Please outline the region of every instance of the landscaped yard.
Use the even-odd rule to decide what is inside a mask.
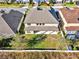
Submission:
[[[64,6],[71,7],[76,7],[76,4],[74,3],[64,3]]]
[[[0,4],[0,8],[19,8],[25,5],[23,4]]]
[[[49,49],[47,48],[51,49],[49,48],[54,49],[58,49],[65,50],[66,48],[67,43],[66,42],[61,36],[61,34],[53,35],[41,35],[31,34],[28,34],[24,35],[20,35],[22,36],[17,35],[14,39],[15,40],[11,42],[10,45],[12,45],[11,48],[20,49],[34,48],[46,48]]]
[[[35,48],[47,48],[58,49],[62,49],[60,50],[65,49],[66,49],[67,42],[66,44],[65,40],[60,36],[62,35],[47,35],[47,37],[44,41],[40,42],[40,44],[35,45]]]
[[[1,42],[0,47],[8,48],[12,49],[10,48],[15,49],[23,49],[34,48],[38,48],[42,49],[40,48],[44,49],[42,48],[52,49],[65,50],[67,49],[68,42],[63,38],[62,37],[60,33],[56,34],[58,35],[49,35],[51,34],[47,35],[41,34],[40,35],[34,34],[26,34],[22,35],[16,34],[16,37],[10,38],[5,39],[5,38],[0,40],[0,44]]]

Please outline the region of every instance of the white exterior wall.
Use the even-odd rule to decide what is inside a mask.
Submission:
[[[32,31],[29,32],[31,33],[27,33],[27,31],[25,31],[25,34],[56,34],[60,31],[39,31],[35,33]]]
[[[33,31],[29,31],[31,32],[29,33],[26,31],[25,30],[25,34],[34,34],[34,32]]]
[[[34,31],[30,31],[30,33],[28,33],[26,30],[25,32],[26,34],[56,34],[60,31],[39,31],[36,33],[32,32]],[[25,24],[25,27],[34,26],[54,26],[58,27],[58,24],[49,24],[41,25],[33,24],[29,25]]]
[[[54,26],[58,27],[58,24],[46,24],[43,26]]]
[[[79,26],[79,23],[69,23],[64,25],[66,26],[64,27],[75,26]]]
[[[25,27],[32,26],[54,26],[58,27],[58,24],[49,24],[41,25],[33,24],[29,25],[25,24]]]

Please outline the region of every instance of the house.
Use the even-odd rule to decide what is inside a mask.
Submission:
[[[55,0],[56,3],[62,3],[62,0]]]
[[[13,3],[17,0],[8,0],[8,3]]]
[[[4,3],[8,2],[8,0],[0,0],[0,3]]]
[[[59,3],[70,2],[75,2],[77,0],[54,0],[55,3]]]
[[[66,8],[59,9],[61,10],[59,12],[62,19],[64,23],[64,26],[63,27],[66,34],[66,36],[72,37],[77,34],[77,33],[79,30],[79,8],[70,8],[66,7]]]
[[[47,2],[48,4],[49,0],[33,0],[33,2],[38,3],[39,1],[42,2]]]
[[[16,0],[16,2],[20,2],[25,3],[29,2],[29,0]]]
[[[10,12],[9,13],[5,13],[5,11],[4,10],[0,11],[1,13],[0,13],[0,37],[2,35],[2,36],[12,36],[15,35],[17,32],[19,32],[21,24],[23,19],[23,13],[22,13],[16,10],[10,10]],[[2,11],[4,11],[3,13]]]
[[[26,17],[24,22],[25,26],[25,33],[28,34],[57,34],[59,31],[58,27],[59,23],[55,17],[55,13],[52,13],[51,12],[50,8],[49,10],[47,9],[40,9],[36,8],[32,10],[31,10],[27,16]],[[54,10],[52,11],[54,12]]]
[[[17,1],[15,0],[0,0],[0,3],[11,3]]]
[[[74,1],[76,2],[76,5],[79,5],[79,0]]]

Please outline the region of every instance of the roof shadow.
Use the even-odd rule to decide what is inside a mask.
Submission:
[[[50,10],[48,10],[56,19],[58,22],[58,19],[55,11],[52,7]]]
[[[24,14],[20,12],[15,10],[11,10],[8,14],[6,13],[3,14],[2,17],[6,22],[9,26],[14,32],[15,34],[17,32],[17,28],[18,28],[20,22],[23,15]]]

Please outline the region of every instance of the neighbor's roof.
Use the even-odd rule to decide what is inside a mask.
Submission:
[[[28,31],[58,31],[58,27],[52,26],[28,26],[30,27],[26,27],[25,30]]]
[[[7,2],[9,0],[0,0],[0,2]]]
[[[15,34],[16,32],[20,22],[23,15],[23,14],[18,11],[11,10],[9,13],[10,14],[3,14],[2,16],[3,18],[10,27],[14,32]]]
[[[20,22],[23,15],[23,14],[17,11],[11,10],[8,14],[4,14],[0,15],[0,34],[7,35],[5,34],[10,35],[11,35],[15,33],[16,33],[18,27]]]
[[[46,24],[58,24],[58,22],[54,16],[54,13],[52,15],[51,12],[48,9],[38,10],[37,9],[33,9],[32,11],[29,12],[29,14],[26,16],[25,21],[24,23],[46,23]],[[53,12],[54,12],[54,11]]]
[[[78,31],[79,30],[79,26],[69,26],[71,27],[66,27],[66,30],[69,31]]]
[[[1,16],[0,14],[0,35],[6,35],[7,37],[7,34],[12,35],[14,35],[14,33],[9,26]]]
[[[78,21],[79,15],[79,8],[75,8],[71,9],[72,8],[68,9],[70,8],[63,8],[61,9],[60,9],[67,23],[79,23],[79,19]]]
[[[28,9],[24,8],[0,8],[0,11],[3,10],[7,13],[8,13],[12,10],[15,10],[20,12],[24,14],[26,13],[24,12]]]

